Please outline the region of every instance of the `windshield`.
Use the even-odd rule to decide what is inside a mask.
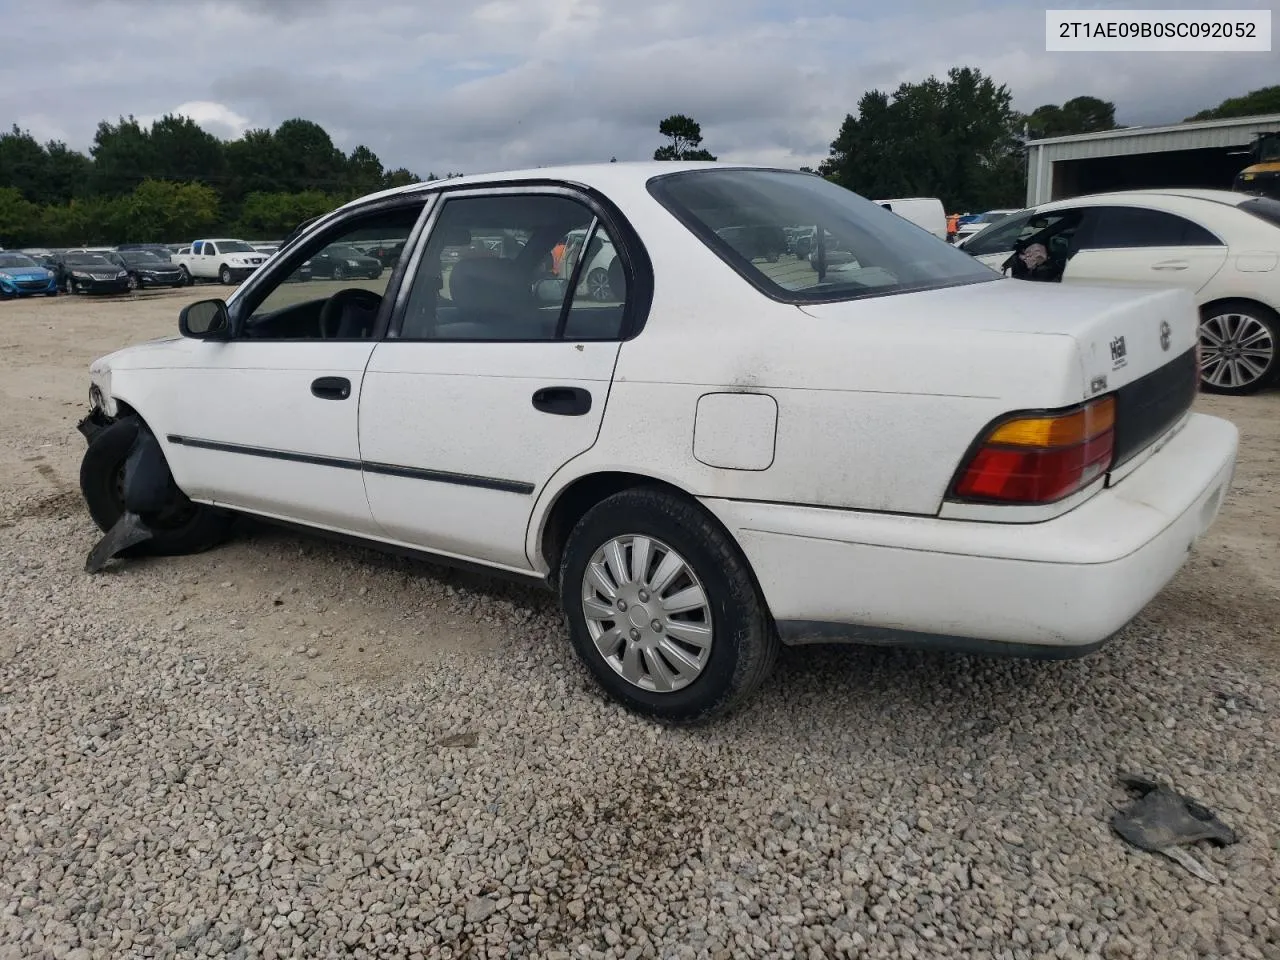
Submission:
[[[216,241],[218,250],[222,253],[253,253],[257,252],[253,247],[248,244],[241,241],[231,240]]]
[[[742,276],[771,298],[794,303],[844,300],[996,280],[997,276],[989,269],[917,225],[848,190],[817,176],[782,171],[730,169],[690,171],[656,177],[648,184],[651,194]],[[785,228],[814,230],[809,250],[786,254]]]
[[[110,262],[105,256],[94,254],[71,254],[66,257],[66,262],[68,265],[102,267],[112,267],[117,265]]]
[[[1258,158],[1259,162],[1271,162],[1280,160],[1280,136],[1265,139],[1260,143],[1258,149]]]
[[[10,253],[0,253],[0,269],[29,268],[35,268],[39,266],[35,261],[28,257],[23,255]]]
[[[124,260],[130,264],[145,265],[154,265],[166,263],[166,261],[151,251],[143,250],[134,250],[132,251],[122,251],[121,255]]]

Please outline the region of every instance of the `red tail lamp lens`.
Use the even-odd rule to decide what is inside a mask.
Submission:
[[[1115,409],[1113,397],[1109,397],[1060,413],[1010,418],[990,431],[963,471],[954,489],[959,499],[1018,504],[1043,504],[1060,500],[1082,489],[1107,471],[1113,458]]]

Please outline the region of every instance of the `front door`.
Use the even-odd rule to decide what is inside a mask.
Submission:
[[[560,467],[595,444],[627,318],[628,270],[617,256],[608,264],[580,257],[570,277],[556,274],[555,249],[589,230],[588,249],[613,247],[606,227],[586,200],[557,191],[467,193],[445,200],[412,267],[413,281],[402,314],[394,319],[389,336],[375,348],[364,378],[360,406],[360,441],[371,512],[387,538],[430,550],[520,570],[532,569],[525,548],[526,531],[537,495]],[[587,269],[604,269],[609,282],[588,284]],[[493,245],[472,242],[479,237],[502,239]]]
[[[297,270],[307,258],[330,245],[390,238],[406,239],[426,204],[421,197],[394,208],[346,217],[290,252],[270,274],[255,279],[230,305],[236,336],[228,342],[204,341],[194,344],[186,369],[177,370],[167,392],[166,434],[175,473],[190,496],[265,515],[351,533],[376,535],[363,483],[357,414],[362,378],[388,311],[380,308],[391,271],[354,283],[310,278]]]
[[[1064,282],[1111,283],[1139,286],[1178,286],[1197,293],[1218,271],[1227,259],[1227,246],[1208,230],[1185,218],[1163,211],[1139,207],[1114,205],[1085,208],[1085,221],[1076,238],[1075,253],[1070,259],[1063,277]]]

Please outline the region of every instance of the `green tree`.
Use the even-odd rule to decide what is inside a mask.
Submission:
[[[10,133],[0,134],[0,186],[16,189],[28,202],[39,203],[48,201],[46,185],[47,157],[45,151],[30,133],[19,129],[15,123]]]
[[[38,242],[37,238],[39,225],[39,208],[24,197],[21,191],[13,187],[0,187],[0,247],[8,248],[26,246]]]
[[[128,194],[142,181],[155,171],[156,165],[149,132],[143,129],[134,117],[121,118],[116,125],[104,121],[99,123],[90,152],[93,162],[89,178],[89,193],[106,196],[120,196]]]
[[[346,157],[336,148],[327,132],[315,122],[295,118],[282,122],[274,132],[273,137],[279,153],[278,159],[284,170],[284,188],[286,192],[299,192],[317,190],[336,192],[349,186],[346,176]]]
[[[223,142],[202,128],[190,118],[183,116],[166,115],[153,123],[148,134],[153,166],[148,172],[153,177],[168,180],[216,183],[225,179],[226,158]]]
[[[45,146],[46,157],[44,183],[44,203],[66,203],[75,196],[84,194],[92,168],[92,160],[81,152],[70,149],[63,141],[50,141]]]
[[[349,188],[358,195],[366,194],[384,188],[386,176],[380,159],[365,145],[358,145],[346,158],[346,170]]]
[[[1089,96],[1080,96],[1067,101],[1061,105],[1049,104],[1040,106],[1024,119],[1031,139],[1054,137],[1112,129],[1116,128],[1114,103]]]
[[[983,209],[1015,203],[1022,193],[1022,148],[1018,133],[1021,118],[1012,108],[1010,91],[973,68],[953,68],[944,81],[932,76],[919,83],[903,83],[892,95],[876,90],[866,92],[858,103],[858,115],[847,115],[831,145],[830,155],[818,170],[824,177],[868,197],[939,196],[948,209]]]
[[[145,180],[121,204],[116,227],[135,242],[151,238],[181,237],[203,232],[217,224],[219,219],[219,208],[217,193],[209,186],[198,183],[181,183],[158,180]]]
[[[688,115],[674,114],[659,122],[659,131],[662,136],[669,138],[670,142],[657,148],[654,153],[654,159],[663,161],[686,160],[698,160],[713,161],[718,159],[705,149],[701,148],[702,138],[700,125]]]
[[[1188,118],[1188,122],[1218,119],[1226,119],[1256,115],[1280,113],[1280,85],[1260,88],[1238,97],[1226,99],[1216,107],[1204,110]]]

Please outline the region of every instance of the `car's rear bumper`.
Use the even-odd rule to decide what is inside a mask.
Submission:
[[[1035,524],[984,523],[714,499],[703,501],[733,533],[751,563],[783,639],[790,643],[838,641],[936,647],[1031,656],[1074,656],[1096,647],[1132,620],[1177,573],[1193,544],[1215,519],[1232,480],[1238,443],[1238,429],[1227,420],[1194,414],[1140,468],[1061,517]]]

